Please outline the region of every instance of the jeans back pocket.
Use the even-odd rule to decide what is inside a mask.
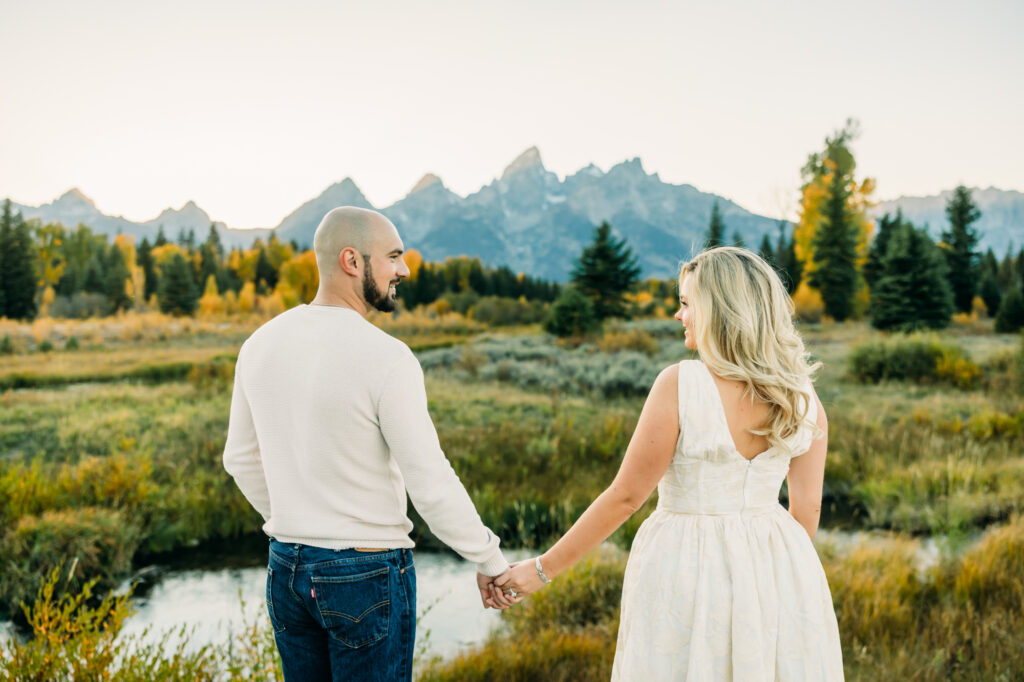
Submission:
[[[340,574],[315,574],[311,576],[315,599],[322,621],[332,638],[352,648],[364,647],[380,640],[388,635],[391,608],[389,582],[389,566],[384,566],[376,570],[348,575]]]

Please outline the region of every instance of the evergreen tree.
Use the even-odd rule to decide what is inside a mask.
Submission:
[[[585,248],[572,272],[571,279],[574,285],[593,302],[595,316],[600,321],[613,316],[621,316],[625,313],[624,294],[639,281],[640,269],[635,256],[624,238],[617,240],[611,235],[611,226],[605,221],[595,229],[593,242]]]
[[[196,285],[191,267],[180,253],[174,253],[165,265],[159,283],[158,295],[160,310],[165,313],[170,313],[176,315],[191,315],[197,307],[200,293]]]
[[[998,280],[999,274],[999,264],[992,250],[989,249],[981,261],[981,276],[978,283],[978,294],[985,303],[990,318],[995,316],[1001,303],[1002,293]]]
[[[158,279],[152,254],[152,247],[149,242],[148,238],[144,238],[137,250],[137,261],[143,272],[144,278],[143,295],[144,301],[149,301],[152,295],[156,294],[158,290]]]
[[[898,227],[903,221],[901,210],[899,208],[894,218],[888,212],[880,218],[877,225],[877,231],[868,253],[868,257],[863,269],[863,276],[869,287],[873,287],[881,273],[889,241],[894,228]]]
[[[86,268],[81,290],[91,293],[105,294],[107,286],[106,279],[104,273],[104,263],[106,255],[105,250],[97,250],[92,255]]]
[[[224,248],[215,224],[211,223],[208,235],[206,240],[204,243],[212,248],[218,259],[223,259],[224,253]],[[293,246],[293,250],[298,254],[298,249]]]
[[[972,198],[970,190],[961,184],[955,190],[946,207],[946,214],[950,224],[950,230],[942,233],[948,269],[948,275],[956,307],[961,312],[970,312],[977,282],[977,255],[974,250],[979,240],[978,234],[970,225],[982,216]]]
[[[272,291],[276,286],[278,278],[278,274],[270,262],[265,249],[260,247],[255,268],[255,283],[258,291],[262,291],[264,286],[268,290]]]
[[[722,219],[717,200],[713,204],[711,213],[706,242],[706,248],[710,249],[724,244],[725,225]]]
[[[34,267],[35,258],[34,243],[29,226],[22,218],[21,214],[12,212],[11,202],[8,198],[4,203],[0,220],[0,289],[2,301],[1,316],[13,319],[33,319],[37,312],[35,296],[38,282]]]
[[[1019,285],[1010,289],[1003,299],[995,318],[995,331],[999,333],[1015,333],[1024,327],[1024,290]]]
[[[738,231],[734,231],[732,237],[732,245],[741,248],[746,248],[745,243],[742,237]]]
[[[847,209],[848,192],[842,173],[833,172],[829,188],[829,194],[824,209],[821,224],[812,241],[817,267],[811,274],[810,284],[819,290],[824,303],[825,313],[838,321],[846,320],[853,312],[853,304],[858,282],[858,274],[856,266],[858,237]]]
[[[777,261],[776,267],[790,295],[794,294],[801,282],[803,271],[802,264],[796,254],[796,242],[794,236],[787,240],[786,231],[788,223],[784,221],[779,221],[779,236],[775,252]]]
[[[104,293],[109,300],[115,312],[130,307],[132,302],[127,293],[125,284],[130,274],[121,251],[116,244],[112,244],[108,251],[105,265],[104,280]]]
[[[166,245],[169,243],[164,231],[163,225],[161,223],[158,227],[158,232],[154,244],[155,247],[158,247]]]
[[[768,233],[764,234],[758,253],[763,259],[772,266],[777,268],[777,265],[770,237]]]
[[[953,302],[947,279],[946,266],[941,252],[924,230],[918,230],[909,223],[902,221],[891,227],[888,246],[875,285],[872,289],[870,315],[872,325],[879,329],[903,331],[907,332],[925,328],[942,328],[948,325],[953,311]]]

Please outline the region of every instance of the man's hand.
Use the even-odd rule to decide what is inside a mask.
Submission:
[[[476,576],[476,580],[484,608],[493,608],[501,610],[506,609],[516,602],[510,599],[499,589],[495,587],[494,583],[495,577],[487,576],[477,572]]]

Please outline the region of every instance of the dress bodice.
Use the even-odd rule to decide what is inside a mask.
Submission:
[[[658,485],[659,499],[658,508],[672,512],[715,516],[754,513],[777,507],[780,487],[788,472],[791,458],[808,451],[814,432],[815,413],[810,409],[805,422],[786,442],[792,447],[792,454],[774,446],[749,460],[739,453],[732,439],[719,393],[712,376],[700,360],[684,360],[679,365],[678,389],[680,434],[670,466]]]

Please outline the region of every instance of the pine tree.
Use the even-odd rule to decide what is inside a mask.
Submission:
[[[891,228],[888,245],[876,283],[872,290],[870,314],[871,325],[879,329],[903,331],[907,332],[925,328],[942,328],[948,325],[953,311],[953,302],[947,279],[946,266],[941,252],[924,230],[919,230],[909,223],[902,220]]]
[[[777,268],[789,294],[794,294],[802,279],[803,270],[802,265],[796,254],[795,236],[787,240],[786,231],[788,223],[784,221],[779,221],[779,237],[775,252],[777,261]]]
[[[160,279],[158,295],[160,310],[165,313],[169,313],[177,315],[191,315],[197,307],[199,296],[199,292],[194,280],[194,275],[191,267],[180,253],[174,253],[164,266]]]
[[[706,247],[708,249],[723,245],[724,241],[725,227],[722,218],[717,200],[713,203],[706,240]]]
[[[817,268],[811,274],[809,284],[819,290],[823,300],[826,314],[838,321],[846,320],[853,312],[853,304],[858,282],[858,273],[856,268],[857,250],[857,237],[847,209],[848,192],[842,173],[833,172],[829,188],[829,195],[824,208],[821,224],[812,242]]]
[[[1019,286],[1014,286],[1006,294],[998,310],[995,320],[995,331],[999,333],[1015,333],[1024,327],[1024,290]]]
[[[580,291],[592,301],[595,315],[599,321],[615,316],[621,316],[625,314],[624,294],[639,281],[640,269],[635,256],[624,238],[617,240],[612,237],[610,224],[604,222],[595,229],[593,242],[584,249],[571,275],[572,282]]]
[[[981,273],[978,284],[978,294],[985,303],[990,318],[995,316],[1001,303],[1002,297],[1002,292],[998,281],[999,265],[991,247],[982,258],[980,267]]]
[[[278,278],[278,274],[270,262],[265,249],[260,247],[255,268],[255,281],[258,291],[262,291],[264,286],[268,290],[272,291],[276,286]]]
[[[144,238],[139,247],[137,253],[137,260],[138,264],[142,269],[144,277],[143,297],[145,301],[149,301],[152,295],[156,294],[158,290],[158,278],[152,254],[152,247],[149,243],[148,238]]]
[[[961,312],[970,312],[977,282],[977,255],[974,250],[979,240],[978,234],[970,225],[982,216],[972,198],[970,190],[961,184],[955,190],[946,207],[946,214],[950,224],[950,230],[942,233],[948,269],[948,275],[956,307]]]
[[[224,253],[224,248],[215,224],[211,223],[208,235],[205,244],[210,246],[217,255],[219,259],[223,259]],[[297,248],[293,247],[294,252],[298,252]]]
[[[33,319],[38,311],[35,298],[38,282],[34,267],[35,260],[34,245],[30,227],[22,218],[21,213],[13,213],[9,198],[4,203],[0,221],[0,288],[3,306],[0,310],[0,316],[16,319]]]
[[[169,243],[166,237],[162,223],[158,227],[158,232],[155,239],[154,246],[158,247],[166,245]]]
[[[877,225],[877,231],[868,253],[868,257],[863,269],[863,277],[870,288],[874,286],[883,269],[883,264],[891,234],[903,221],[901,210],[899,208],[894,218],[888,212],[880,218]]]
[[[123,255],[117,245],[113,243],[108,250],[105,266],[103,293],[107,296],[115,312],[130,307],[132,302],[127,293],[125,285],[130,276],[128,268],[124,261]]]
[[[734,231],[732,237],[732,245],[741,248],[745,248],[745,243],[742,237],[738,231]]]

